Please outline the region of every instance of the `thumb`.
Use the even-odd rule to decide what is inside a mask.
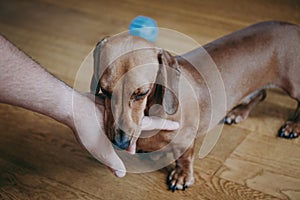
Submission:
[[[111,143],[105,135],[103,134],[101,138],[98,143],[92,146],[87,145],[86,147],[88,147],[87,149],[92,155],[95,158],[99,161],[106,165],[113,172],[115,176],[120,177],[124,177],[126,174],[126,169],[124,164],[115,151]]]

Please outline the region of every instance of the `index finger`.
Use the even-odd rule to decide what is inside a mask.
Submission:
[[[146,131],[151,130],[159,129],[160,130],[175,130],[179,129],[180,126],[178,122],[169,120],[162,118],[154,116],[148,117],[150,116],[145,116],[142,121],[142,130]]]

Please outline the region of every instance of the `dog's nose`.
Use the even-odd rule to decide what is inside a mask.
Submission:
[[[130,143],[130,137],[123,131],[119,129],[116,131],[116,135],[114,140],[115,146],[116,144],[119,148],[123,149],[127,149],[129,147]]]

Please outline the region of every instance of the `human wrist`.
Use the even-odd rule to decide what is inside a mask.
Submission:
[[[84,103],[82,102],[86,101],[85,97],[83,97],[80,93],[76,91],[71,88],[67,88],[67,90],[65,94],[61,96],[60,102],[58,108],[64,114],[56,116],[58,117],[57,120],[63,123],[68,126],[74,131],[76,130],[75,124],[74,113],[74,106],[79,107],[84,107]]]

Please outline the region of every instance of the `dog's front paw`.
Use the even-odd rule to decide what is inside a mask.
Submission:
[[[248,117],[249,113],[249,107],[248,109],[247,105],[242,105],[242,104],[236,107],[228,113],[226,117],[224,119],[224,123],[229,124],[229,125],[239,123],[243,121]]]
[[[188,187],[192,185],[194,182],[194,180],[193,173],[189,171],[191,170],[184,170],[179,168],[175,168],[170,174],[168,178],[168,183],[169,189],[173,191],[174,192],[177,190],[184,190]]]
[[[278,136],[282,138],[293,139],[299,137],[300,133],[300,124],[296,122],[292,121],[289,121],[283,126],[282,127],[279,131],[279,135]]]

